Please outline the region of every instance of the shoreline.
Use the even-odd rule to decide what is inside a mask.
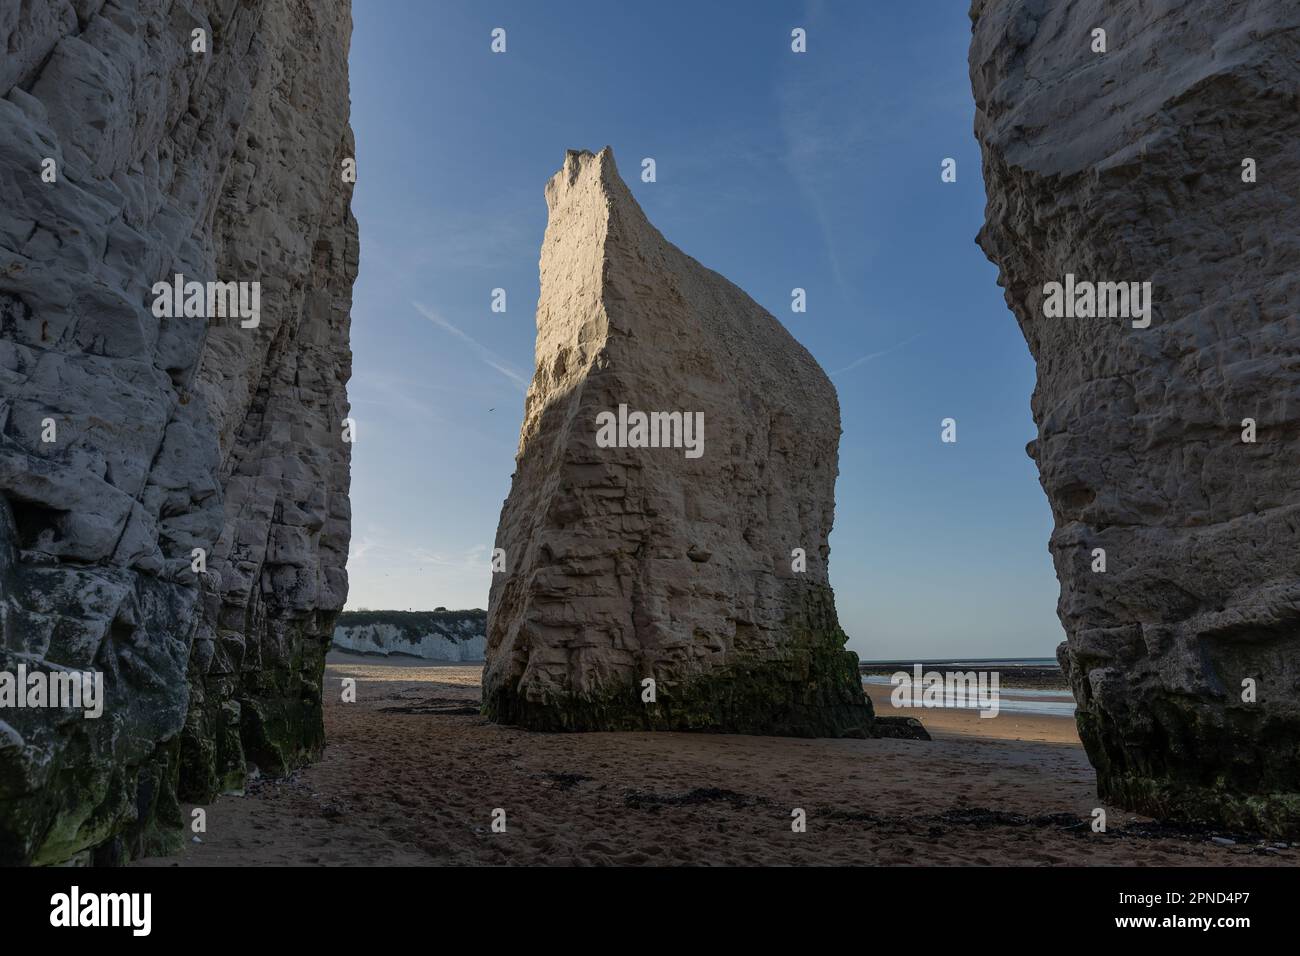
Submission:
[[[992,742],[1009,741],[1024,741],[1071,745],[1082,749],[1074,717],[1049,714],[1018,713],[1002,709],[995,717],[983,718],[977,710],[951,707],[935,708],[894,708],[890,699],[891,688],[886,685],[864,685],[878,716],[916,717],[936,741],[947,737],[976,738]]]
[[[1068,694],[1070,690],[1068,680],[1059,666],[1014,665],[989,666],[986,662],[973,661],[957,664],[946,662],[894,662],[859,664],[860,676],[889,677],[901,671],[912,675],[918,663],[924,673],[936,672],[943,675],[972,672],[997,672],[1001,688],[1052,690],[1061,690]]]

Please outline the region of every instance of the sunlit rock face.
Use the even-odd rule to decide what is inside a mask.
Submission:
[[[0,302],[0,671],[70,669],[103,673],[105,713],[97,719],[51,709],[0,709],[0,863],[111,862],[176,846],[182,835],[179,802],[242,787],[249,762],[274,773],[310,758],[323,742],[320,698],[323,657],[347,588],[349,446],[341,438],[350,365],[348,338],[351,286],[357,270],[357,231],[341,166],[352,155],[346,61],[352,23],[348,2],[51,2],[0,5]],[[153,286],[178,274],[191,282],[260,282],[259,322],[160,315]]]
[[[650,224],[617,172],[611,150],[571,153],[546,188],[549,220],[541,253],[535,375],[527,396],[515,475],[497,530],[498,565],[490,595],[483,708],[495,720],[546,730],[675,729],[799,735],[869,735],[874,719],[837,619],[827,571],[840,427],[835,389],[816,362],[773,317],[732,284],[676,249]]]
[[[979,242],[993,262],[1038,368],[1032,410],[1040,432],[1030,446],[1055,518],[1051,549],[1061,586],[1059,614],[1068,636],[1059,653],[1078,702],[1078,726],[1105,800],[1152,815],[1293,835],[1300,831],[1300,315],[1300,162],[1300,6],[1282,3],[1155,2],[995,3],[976,0],[970,65],[989,204]],[[1150,282],[1154,305],[1149,317],[1050,318],[1045,312],[1044,286],[1068,276],[1092,282]],[[1105,52],[1097,51],[1096,29],[1105,29]]]

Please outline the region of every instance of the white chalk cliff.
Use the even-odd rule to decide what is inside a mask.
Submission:
[[[479,609],[463,611],[423,611],[407,612],[385,611],[347,611],[340,615],[333,634],[333,648],[369,655],[411,657],[437,662],[483,662],[486,643],[485,629],[486,613]]]
[[[980,244],[1000,269],[999,279],[1038,368],[1032,408],[1039,435],[1029,446],[1056,522],[1049,544],[1061,585],[1058,611],[1068,637],[1059,654],[1078,701],[1078,726],[1105,800],[1152,815],[1281,834],[1300,835],[1300,242],[1297,238],[1300,185],[1300,5],[1269,0],[1091,0],[1003,3],[976,1],[970,61],[988,202]],[[1086,282],[1150,282],[1154,304],[1150,317],[1064,318],[1044,312],[1044,287],[1069,275]]]
[[[179,802],[241,786],[249,762],[275,772],[308,760],[323,743],[320,691],[324,655],[347,589],[349,445],[340,440],[350,366],[349,311],[359,249],[342,162],[353,155],[346,64],[351,25],[348,1],[138,0],[4,1],[0,10],[0,349],[0,668],[77,669],[104,673],[106,714],[96,721],[48,710],[0,710],[0,862],[111,862],[176,846],[183,836]],[[155,315],[152,286],[179,273],[192,282],[260,282],[260,322]],[[195,548],[205,554],[206,570],[194,572]]]

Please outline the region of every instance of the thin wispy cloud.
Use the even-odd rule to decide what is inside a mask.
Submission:
[[[366,533],[354,536],[350,545],[349,570],[356,570],[364,566],[372,570],[401,570],[417,572],[432,568],[481,574],[490,571],[488,547],[481,542],[458,551],[438,551],[425,546],[403,543],[390,530],[369,528]]]
[[[854,279],[841,252],[840,233],[846,232],[858,246],[848,259],[859,272],[864,259],[874,256],[881,244],[868,233],[864,236],[857,216],[845,212],[857,206],[845,198],[858,195],[865,166],[900,141],[904,123],[873,86],[873,78],[857,64],[835,57],[791,57],[779,71],[774,92],[777,119],[784,146],[784,162],[821,233],[829,268],[846,305],[859,299]],[[823,30],[824,4],[810,3],[801,22],[807,25],[810,36],[827,36],[831,31]],[[844,45],[848,40],[839,37],[820,41]],[[846,111],[843,104],[847,100],[860,106]]]
[[[360,561],[370,552],[376,547],[376,542],[372,539],[361,537],[353,537],[350,543],[350,552],[349,556],[351,561]]]
[[[420,314],[436,326],[456,337],[468,345],[481,361],[511,381],[522,390],[526,390],[529,383],[528,379],[502,358],[433,310],[419,302],[413,300],[411,304]]]
[[[830,373],[832,377],[859,367],[869,362],[897,351],[924,333],[918,332],[887,349],[863,355],[846,366]]]

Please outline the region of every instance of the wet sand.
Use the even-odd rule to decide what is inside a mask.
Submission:
[[[1074,718],[1020,713],[1004,710],[993,717],[984,718],[974,709],[894,708],[890,701],[890,688],[868,684],[867,689],[877,713],[883,716],[905,716],[918,718],[936,741],[958,738],[978,738],[990,741],[1020,741],[1072,746],[1077,749],[1090,777],[1092,772],[1083,753]],[[1002,696],[1011,697],[1015,691],[1008,691]]]
[[[320,761],[282,780],[255,780],[245,796],[224,796],[207,808],[208,832],[178,856],[138,861],[151,866],[255,865],[754,864],[1292,865],[1300,860],[1300,847],[1267,852],[1250,843],[1217,846],[1203,833],[1164,828],[1115,808],[1107,808],[1108,833],[1091,832],[1091,812],[1100,802],[1071,718],[1005,713],[986,719],[971,711],[894,709],[886,687],[870,687],[879,713],[920,717],[935,740],[840,740],[653,733],[538,734],[488,723],[477,714],[480,667],[362,657],[331,653],[325,681],[327,747]],[[358,702],[340,703],[343,677],[357,678]],[[791,832],[792,810],[806,811],[807,832]],[[492,832],[493,810],[505,810],[506,833]]]

